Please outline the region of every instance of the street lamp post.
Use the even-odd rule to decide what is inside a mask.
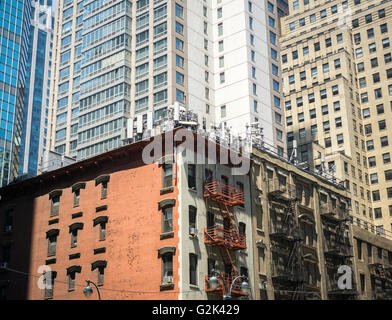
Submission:
[[[92,286],[91,288],[90,283],[94,285],[96,289],[98,294],[99,300],[101,300],[101,297],[99,289],[97,285],[93,282],[89,280],[86,280],[87,284],[88,285],[84,288],[83,293],[84,293],[86,297],[90,297],[92,295],[93,291]]]
[[[241,289],[244,291],[249,293],[249,289],[250,289],[249,285],[246,281],[248,278],[245,276],[238,276],[234,279],[233,280],[230,286],[230,288],[226,288],[225,282],[223,277],[221,273],[214,271],[216,270],[211,270],[213,274],[218,276],[218,279],[216,276],[212,276],[209,281],[210,286],[213,290],[217,288],[219,284],[219,278],[222,282],[222,286],[224,294],[223,298],[224,300],[228,300],[232,298],[232,296],[231,295],[234,283],[239,279],[243,279],[243,281],[241,284]]]

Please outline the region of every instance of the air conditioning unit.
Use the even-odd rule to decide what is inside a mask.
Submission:
[[[8,262],[3,262],[0,264],[0,268],[8,268]]]
[[[189,233],[191,236],[197,237],[198,233],[198,229],[194,228],[190,228]]]
[[[163,279],[163,283],[173,283],[173,276],[164,276]]]

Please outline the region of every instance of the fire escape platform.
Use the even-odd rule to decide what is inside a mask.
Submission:
[[[211,180],[213,181],[208,181],[204,183],[203,194],[204,197],[224,204],[228,206],[244,205],[244,195],[243,191],[239,189],[225,183],[219,180]]]
[[[235,230],[233,230],[226,228],[215,226],[210,228],[206,228],[204,232],[205,236],[204,243],[206,244],[225,247],[231,250],[243,250],[247,248],[246,243],[246,235],[240,234]]]

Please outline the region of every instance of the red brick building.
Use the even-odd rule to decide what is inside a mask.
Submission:
[[[0,284],[8,299],[41,299],[45,298],[64,299],[84,299],[83,289],[86,285],[85,280],[90,280],[100,286],[103,299],[178,299],[178,288],[174,284],[178,282],[174,273],[173,285],[163,286],[161,274],[162,256],[166,252],[172,253],[173,269],[178,269],[176,255],[178,210],[176,201],[177,189],[174,184],[169,192],[161,195],[161,185],[156,181],[161,181],[162,169],[158,162],[147,166],[142,162],[140,149],[145,143],[141,142],[75,164],[2,189],[1,211],[6,213],[1,215],[0,225],[8,228],[0,236],[3,258],[3,265],[15,272],[4,269],[0,270]],[[158,204],[168,197],[173,205],[173,237],[161,240],[161,217],[158,213]],[[41,275],[38,270],[41,265],[50,266],[54,279],[53,291],[39,289],[37,283]]]
[[[212,269],[252,272],[252,249],[245,255],[238,252],[249,247],[251,239],[245,238],[245,229],[250,227],[250,207],[247,203],[232,211],[243,231],[241,246],[230,256],[238,266],[229,265],[220,256],[219,248],[210,244],[211,240],[204,230],[220,230],[222,223],[222,209],[211,199],[207,200],[203,192],[205,173],[222,176],[228,184],[241,186],[243,190],[249,190],[249,177],[245,175],[234,179],[230,174],[230,167],[221,165],[188,165],[176,160],[183,154],[164,156],[151,164],[145,164],[142,159],[142,151],[149,141],[141,141],[30,179],[12,184],[0,190],[1,199],[0,206],[0,285],[2,297],[9,299],[87,299],[82,292],[88,279],[99,286],[102,299],[205,299],[216,293],[222,298],[222,292],[208,289],[208,279]],[[92,299],[99,298],[94,285]],[[53,282],[53,289],[44,286]],[[231,283],[231,274],[226,280]],[[41,290],[39,283],[44,285]]]

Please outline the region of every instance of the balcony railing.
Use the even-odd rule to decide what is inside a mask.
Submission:
[[[216,201],[225,203],[227,205],[231,206],[240,205],[244,205],[244,192],[241,190],[225,183],[219,180],[213,180],[204,182],[203,197],[210,198]]]
[[[357,293],[356,283],[352,283],[352,288],[350,289],[343,289],[339,288],[337,279],[333,279],[335,280],[329,280],[327,283],[327,291],[329,295],[334,295],[332,296],[341,295],[356,295]]]
[[[235,277],[234,275],[223,274],[221,279],[219,276],[218,279],[219,283],[216,289],[214,289],[210,288],[209,284],[210,276],[206,276],[205,279],[205,284],[206,292],[223,294],[223,290],[227,294],[229,290]],[[249,294],[241,289],[242,279],[237,279],[234,283],[232,287],[231,295],[234,296],[248,296]]]
[[[292,241],[297,239],[298,241],[301,237],[301,236],[298,229],[297,229],[293,226],[289,224],[283,224],[271,223],[269,227],[269,233],[270,237],[275,238],[279,238],[288,240]]]
[[[372,299],[375,300],[392,300],[392,288],[388,288],[390,289],[379,290],[375,290],[372,294]]]
[[[290,270],[286,267],[282,265],[276,264],[272,264],[271,276],[273,281],[285,282],[289,283],[293,283],[293,284],[301,280],[299,276],[299,274],[297,274],[291,270]]]
[[[347,208],[339,206],[333,206],[331,202],[323,203],[324,202],[320,203],[320,215],[335,221],[339,222],[345,219],[348,219],[349,214]]]
[[[344,258],[352,257],[353,255],[352,249],[351,245],[347,242],[343,241],[330,241],[325,243],[325,247],[324,249],[325,255],[327,255],[331,257]]]
[[[212,227],[205,229],[205,241],[204,239],[205,244],[209,244],[219,246],[224,246],[234,250],[246,249],[246,235],[240,234],[237,230],[233,229],[225,228],[217,226]]]
[[[281,180],[277,179],[270,179],[268,182],[268,194],[269,194],[276,197],[282,198],[286,200],[292,200],[296,199],[297,195],[296,193],[296,189],[295,185],[284,183]]]

